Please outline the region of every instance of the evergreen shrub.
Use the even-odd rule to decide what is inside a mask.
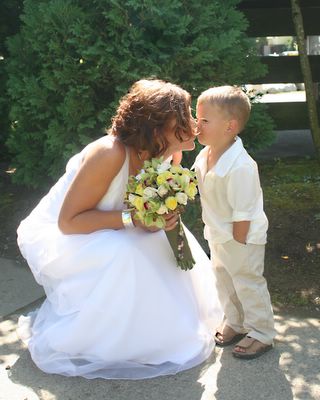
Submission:
[[[248,78],[260,76],[266,71],[252,51],[252,44],[245,34],[247,23],[242,13],[235,8],[239,0],[161,0],[94,0],[86,2],[81,0],[25,0],[20,33],[7,42],[10,53],[8,68],[8,91],[10,98],[10,116],[13,128],[8,141],[8,147],[14,155],[12,166],[16,167],[15,180],[31,186],[42,186],[48,181],[47,176],[54,179],[62,173],[66,160],[90,141],[102,135],[116,109],[119,99],[137,79],[152,76],[172,81],[189,90],[194,97],[209,86],[220,84],[244,84]],[[260,144],[269,141],[269,134],[263,126],[255,126],[252,143],[259,137]],[[266,116],[263,112],[261,116],[262,122]]]
[[[8,77],[5,66],[7,61],[8,51],[5,44],[8,37],[15,34],[19,31],[20,23],[19,16],[22,6],[22,0],[11,0],[9,1],[4,1],[0,2],[0,146],[1,162],[9,160],[9,155],[5,145],[10,130],[9,109],[8,95],[7,92],[6,85]]]

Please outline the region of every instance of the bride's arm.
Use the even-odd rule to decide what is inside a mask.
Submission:
[[[118,229],[123,228],[121,214],[121,210],[107,211],[96,210],[96,206],[107,191],[113,179],[120,170],[125,160],[125,149],[120,143],[110,140],[109,142],[96,145],[89,150],[84,159],[79,170],[73,180],[67,192],[61,208],[58,220],[58,224],[61,231],[65,234],[76,234],[89,233],[103,229]]]
[[[120,170],[125,160],[125,150],[123,146],[115,141],[110,141],[109,143],[96,145],[89,150],[84,159],[80,168],[72,182],[67,192],[60,211],[58,221],[59,229],[65,234],[85,234],[104,229],[120,229],[124,228],[122,220],[122,210],[104,211],[98,210],[95,208],[107,191],[113,179]],[[174,228],[176,224],[178,216],[174,214],[166,216],[166,230],[170,230]],[[158,230],[152,227],[148,228],[133,218],[134,224],[152,232]]]

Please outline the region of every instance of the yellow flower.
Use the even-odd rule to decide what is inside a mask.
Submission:
[[[177,202],[176,198],[172,196],[168,196],[170,197],[166,198],[165,203],[166,207],[171,210],[175,210],[177,206],[178,203]]]
[[[135,193],[141,196],[143,195],[143,186],[140,184],[138,184],[136,188]]]
[[[159,185],[163,185],[166,181],[166,179],[163,174],[159,175],[158,174],[157,180],[157,184]]]
[[[167,179],[172,178],[172,174],[168,171],[164,171],[164,172],[158,175],[157,178],[157,184],[160,185],[164,184],[167,180]]]
[[[183,173],[184,170],[183,169],[181,166],[182,165],[173,165],[172,167],[171,165],[170,171],[175,174],[179,174]]]
[[[144,210],[144,201],[142,197],[140,197],[136,196],[136,197],[132,203],[137,210],[142,211]]]
[[[195,183],[192,182],[186,187],[185,192],[188,196],[189,197],[193,199],[197,193],[198,193],[197,188]]]

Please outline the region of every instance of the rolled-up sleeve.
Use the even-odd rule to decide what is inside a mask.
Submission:
[[[248,221],[252,220],[256,211],[257,198],[261,195],[261,190],[257,166],[245,165],[238,168],[231,173],[229,177],[227,194],[229,203],[233,211],[232,214],[232,222],[244,221]]]

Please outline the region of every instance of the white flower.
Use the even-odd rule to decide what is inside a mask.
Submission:
[[[157,168],[157,172],[160,173],[164,172],[170,169],[171,167],[171,163],[166,161],[164,161],[164,162],[160,164]]]
[[[132,204],[134,204],[134,203],[136,196],[136,195],[130,193],[128,197],[129,202]]]
[[[157,193],[157,189],[150,187],[146,187],[143,191],[143,197],[146,199],[154,198],[155,197]]]
[[[179,204],[186,205],[188,200],[188,196],[184,193],[182,192],[180,192],[175,195],[176,199]]]
[[[180,186],[174,179],[170,179],[169,181],[168,179],[168,182],[170,186],[173,190],[180,190]]]
[[[164,185],[160,185],[157,191],[160,197],[161,197],[165,196],[168,192],[168,190],[166,186]]]
[[[190,180],[190,176],[184,173],[181,177],[180,180],[181,178],[181,184],[189,184]]]
[[[136,178],[139,182],[142,178],[142,175],[145,174],[145,170],[143,169],[141,169],[140,172],[136,177]]]
[[[168,212],[168,208],[163,204],[161,204],[161,205],[157,211],[156,210],[157,214],[161,215],[166,213]]]

